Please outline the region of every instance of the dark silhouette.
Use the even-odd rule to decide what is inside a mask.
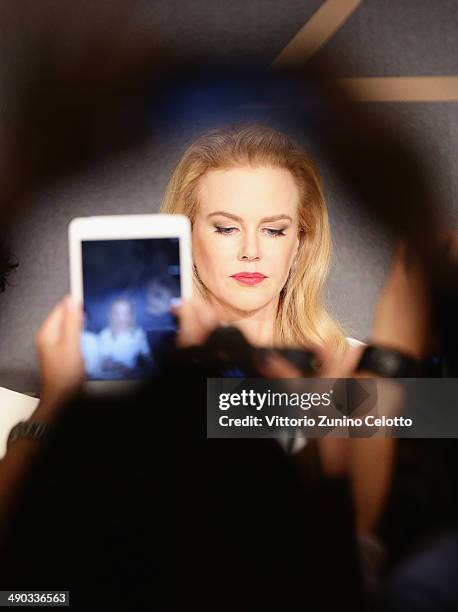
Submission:
[[[223,610],[290,609],[297,600],[326,609],[331,603],[350,604],[353,611],[359,606],[359,575],[350,491],[344,478],[305,483],[295,466],[275,440],[206,440],[205,423],[206,377],[220,373],[203,367],[186,350],[179,352],[150,383],[133,396],[120,399],[79,400],[65,410],[53,438],[34,467],[14,510],[2,559],[2,582],[10,588],[70,589],[72,609],[105,608],[176,610],[193,608]]]
[[[0,293],[4,292],[7,288],[9,275],[18,267],[18,263],[13,255],[6,246],[0,243]]]

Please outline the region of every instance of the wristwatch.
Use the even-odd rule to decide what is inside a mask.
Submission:
[[[36,421],[31,420],[27,421],[22,421],[16,424],[11,430],[8,436],[7,443],[7,449],[15,441],[21,438],[27,438],[40,440],[44,440],[50,435],[51,428],[48,424]]]
[[[389,378],[415,378],[421,376],[421,361],[413,357],[407,355],[400,351],[390,348],[372,345],[367,345],[364,350],[356,370],[372,372],[379,376]]]

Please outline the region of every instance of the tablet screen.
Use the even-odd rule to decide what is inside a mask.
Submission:
[[[181,297],[179,243],[179,238],[82,240],[83,299],[85,319],[81,342],[87,377],[92,380],[142,379],[153,371],[173,346],[177,323],[170,311],[171,300]]]

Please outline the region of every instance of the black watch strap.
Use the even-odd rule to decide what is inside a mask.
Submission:
[[[372,372],[379,376],[389,378],[413,378],[421,376],[421,361],[402,352],[391,348],[372,345],[367,345],[364,350],[356,370]]]
[[[22,421],[16,424],[10,431],[7,442],[7,448],[15,441],[21,438],[25,438],[43,440],[47,438],[51,430],[50,426],[41,422],[31,420],[29,421]]]

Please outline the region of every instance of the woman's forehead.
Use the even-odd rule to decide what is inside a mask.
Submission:
[[[208,171],[199,181],[198,201],[199,199],[198,214],[205,216],[218,211],[228,212],[244,219],[248,218],[273,216],[284,214],[296,219],[299,196],[299,191],[292,175],[287,169],[264,166],[258,167],[245,166],[229,169]]]

